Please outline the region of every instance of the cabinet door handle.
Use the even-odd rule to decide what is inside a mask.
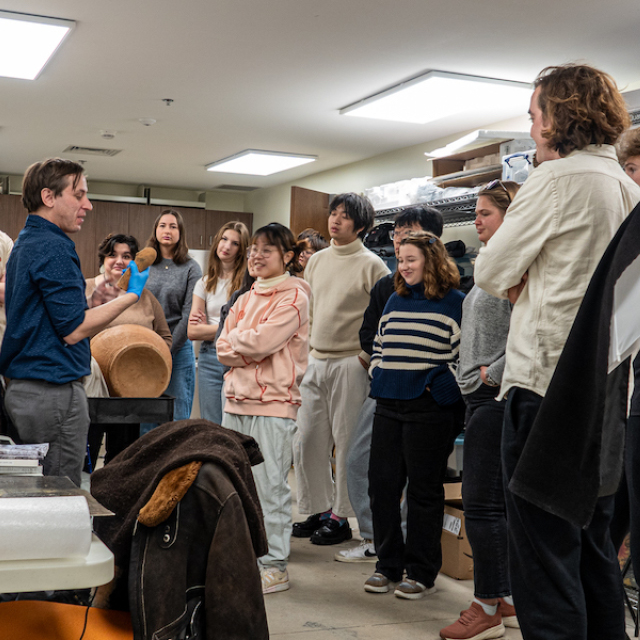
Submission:
[[[203,246],[203,237],[201,234],[200,239],[200,245]]]
[[[213,244],[212,243],[212,238],[213,238],[211,234],[209,240],[209,245]]]

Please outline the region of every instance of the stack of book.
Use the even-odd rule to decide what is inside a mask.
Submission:
[[[41,462],[47,451],[49,445],[0,445],[0,476],[43,476],[43,468]]]
[[[21,476],[30,475],[43,475],[43,468],[38,460],[28,459],[0,459],[0,476],[5,475],[17,475]]]

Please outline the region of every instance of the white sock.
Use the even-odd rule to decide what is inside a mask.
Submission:
[[[477,598],[474,598],[474,602],[478,603],[483,609],[485,613],[489,616],[492,616],[496,614],[498,604],[493,605],[485,603],[481,601]]]
[[[511,595],[501,598],[509,605],[512,606],[514,605],[513,598]]]

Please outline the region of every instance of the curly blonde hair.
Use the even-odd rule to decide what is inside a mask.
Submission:
[[[400,242],[400,247],[409,244],[416,246],[421,251],[425,258],[423,277],[425,297],[429,299],[442,298],[453,288],[458,288],[460,283],[460,274],[455,262],[450,258],[444,245],[438,237],[431,233],[422,231],[411,233]],[[409,296],[409,289],[404,279],[397,270],[394,279],[395,291],[401,296]]]

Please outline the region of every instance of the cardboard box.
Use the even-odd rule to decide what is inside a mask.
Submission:
[[[473,579],[473,560],[471,548],[466,535],[464,519],[464,512],[459,508],[450,504],[446,504],[444,513],[443,530],[441,539],[443,560],[441,572],[451,577],[462,580]]]
[[[462,508],[462,483],[458,481],[458,482],[444,482],[445,503],[452,504],[457,507]]]

